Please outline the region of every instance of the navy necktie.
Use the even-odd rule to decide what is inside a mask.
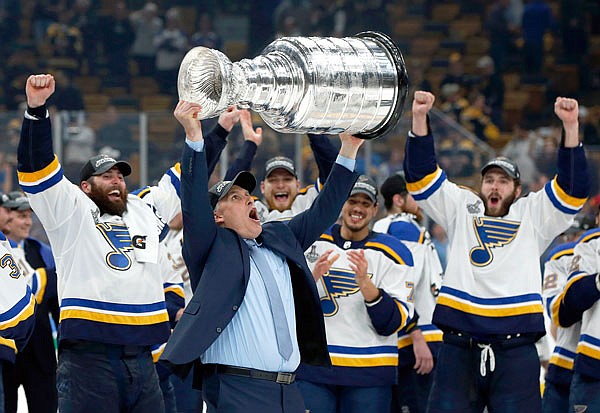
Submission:
[[[278,286],[274,275],[264,254],[260,251],[258,246],[254,243],[248,243],[250,253],[250,257],[254,262],[261,276],[265,285],[269,301],[274,324],[279,353],[285,360],[289,360],[292,353],[293,348],[285,312]]]

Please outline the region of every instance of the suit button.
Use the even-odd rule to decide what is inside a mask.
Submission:
[[[219,326],[217,329],[216,327],[216,332],[219,333],[223,332],[222,331],[222,330]]]
[[[239,310],[238,309],[238,307],[239,306],[235,305],[231,308],[235,311]]]

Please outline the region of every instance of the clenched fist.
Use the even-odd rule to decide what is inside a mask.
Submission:
[[[29,107],[34,108],[44,105],[49,97],[55,92],[55,81],[53,76],[49,74],[30,75],[27,80],[25,89],[27,98],[27,103]]]

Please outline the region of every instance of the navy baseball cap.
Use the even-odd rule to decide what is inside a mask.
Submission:
[[[130,164],[124,161],[118,161],[108,155],[103,154],[97,155],[89,159],[83,166],[80,172],[80,181],[87,181],[92,176],[100,175],[116,166],[123,175],[124,176],[130,175],[132,171]]]
[[[377,203],[377,198],[378,192],[376,183],[370,178],[365,175],[361,175],[356,182],[353,187],[351,191],[350,196],[357,194],[364,194],[368,196],[373,202],[373,203]]]
[[[212,209],[214,209],[217,204],[222,198],[226,196],[230,189],[235,185],[239,186],[245,189],[250,193],[252,193],[256,186],[256,179],[250,172],[242,171],[237,174],[233,180],[229,181],[221,181],[212,186],[209,190],[209,197]]]
[[[289,158],[282,156],[277,156],[268,160],[265,164],[265,178],[269,176],[274,170],[279,169],[283,169],[287,171],[296,177],[297,177],[295,167],[293,161]]]
[[[513,179],[520,179],[520,173],[517,164],[513,161],[506,157],[498,157],[489,161],[481,170],[482,177],[491,167],[498,167],[508,174],[507,175]]]

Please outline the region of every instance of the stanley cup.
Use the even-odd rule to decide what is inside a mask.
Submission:
[[[408,78],[402,54],[389,37],[377,32],[364,32],[348,38],[289,37],[276,40],[266,47],[258,57],[233,63],[221,52],[203,47],[197,47],[189,51],[181,63],[178,78],[179,99],[196,103],[202,106],[201,119],[216,117],[233,104],[256,111],[271,128],[283,133],[324,133],[335,134],[347,132],[364,139],[371,139],[382,135],[394,127],[401,116],[408,90]]]

